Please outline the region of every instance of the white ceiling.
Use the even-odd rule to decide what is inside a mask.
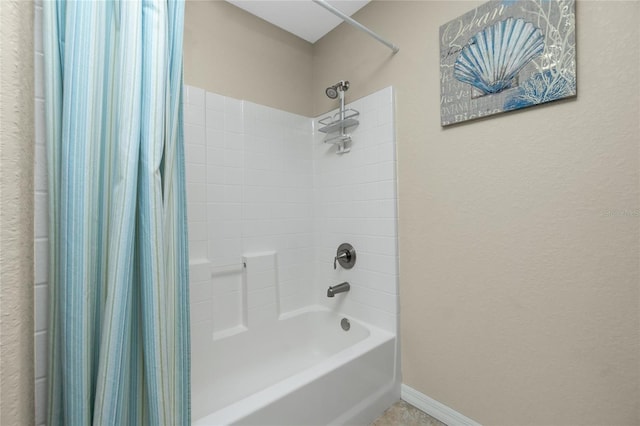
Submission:
[[[311,43],[315,43],[319,39],[340,24],[342,20],[325,9],[309,0],[226,0],[226,1]],[[350,16],[367,4],[371,0],[332,0],[327,2],[349,16]]]

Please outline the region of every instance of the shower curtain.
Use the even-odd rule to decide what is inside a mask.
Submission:
[[[43,1],[44,14],[45,82],[50,224],[49,282],[50,290],[50,340],[48,425],[189,425],[189,354],[188,265],[182,115],[182,48],[184,1],[160,0],[130,1],[58,1]]]

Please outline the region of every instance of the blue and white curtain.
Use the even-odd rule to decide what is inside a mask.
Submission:
[[[182,53],[184,2],[177,0],[44,1],[45,77],[50,209],[50,302],[49,425],[190,425],[189,388],[189,358],[188,263],[182,118]]]

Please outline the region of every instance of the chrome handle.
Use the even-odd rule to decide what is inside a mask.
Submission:
[[[334,257],[334,262],[333,266],[335,271],[337,268],[337,263],[338,259],[341,259],[346,258],[347,262],[351,256],[349,251],[345,250],[336,255],[335,259]]]

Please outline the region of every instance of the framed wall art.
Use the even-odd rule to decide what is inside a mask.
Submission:
[[[575,0],[493,0],[441,26],[440,31],[441,125],[445,126],[469,120],[558,100],[576,95],[576,71]]]

